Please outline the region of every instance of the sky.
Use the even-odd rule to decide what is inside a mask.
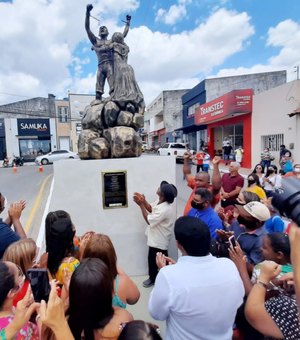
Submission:
[[[297,78],[296,66],[300,66],[300,0],[169,0],[90,0],[94,7],[91,14],[100,20],[100,25],[106,25],[111,36],[114,32],[123,32],[126,13],[132,16],[130,31],[125,40],[130,49],[128,63],[134,68],[136,78],[145,98],[146,106],[164,90],[190,89],[206,78],[219,77],[282,70],[286,70],[288,82]],[[87,1],[79,0],[24,0],[0,1],[0,105],[36,97],[47,97],[49,92],[61,99],[72,93],[94,94],[97,68],[97,58],[85,31],[84,24]],[[99,22],[91,17],[91,30],[98,35]]]

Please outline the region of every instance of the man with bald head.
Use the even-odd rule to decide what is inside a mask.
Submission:
[[[183,173],[187,181],[188,186],[193,190],[188,200],[184,209],[184,216],[186,216],[192,207],[191,208],[191,203],[193,199],[195,192],[198,188],[204,188],[210,190],[213,196],[212,200],[211,205],[214,208],[219,201],[219,193],[221,186],[221,178],[219,170],[219,163],[221,159],[220,157],[216,156],[212,159],[213,169],[212,180],[212,184],[210,184],[210,176],[208,172],[199,172],[194,177],[191,173],[189,162],[191,158],[191,153],[185,153],[184,158]]]
[[[226,207],[235,203],[235,201],[244,185],[244,179],[238,172],[240,167],[239,163],[235,162],[231,162],[229,166],[229,173],[227,173],[223,174],[221,184],[222,184],[220,193],[221,195],[221,205],[222,207]]]

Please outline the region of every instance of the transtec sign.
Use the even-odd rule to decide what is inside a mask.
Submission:
[[[196,125],[211,123],[219,120],[223,118],[227,118],[234,114],[244,114],[252,112],[252,107],[253,89],[244,89],[242,90],[234,90],[216,99],[202,105],[196,108],[194,120]]]
[[[27,136],[49,136],[50,134],[50,128],[49,119],[17,119],[18,133],[18,135],[22,136],[26,135]]]

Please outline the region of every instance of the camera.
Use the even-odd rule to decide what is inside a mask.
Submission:
[[[274,195],[272,199],[272,204],[280,213],[280,214],[285,216],[291,219],[300,227],[300,180],[294,176],[289,178],[282,178],[282,187]]]

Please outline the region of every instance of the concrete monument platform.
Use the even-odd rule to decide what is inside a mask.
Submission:
[[[156,191],[163,179],[175,185],[176,181],[176,166],[175,157],[160,157],[149,155],[143,155],[137,158],[127,158],[92,160],[62,160],[54,163],[54,178],[53,189],[50,201],[49,211],[64,210],[69,213],[75,226],[77,235],[81,235],[90,230],[109,235],[116,249],[119,265],[125,270],[128,275],[145,275],[147,271],[147,249],[145,232],[146,224],[142,216],[140,208],[134,203],[132,198],[134,192],[139,192],[144,194],[150,203],[157,199]],[[112,173],[114,172],[126,172],[127,182],[127,194],[128,206],[103,209],[103,173]],[[173,235],[169,250],[169,255],[177,259],[177,251]],[[176,200],[173,204],[175,219],[176,217]]]

